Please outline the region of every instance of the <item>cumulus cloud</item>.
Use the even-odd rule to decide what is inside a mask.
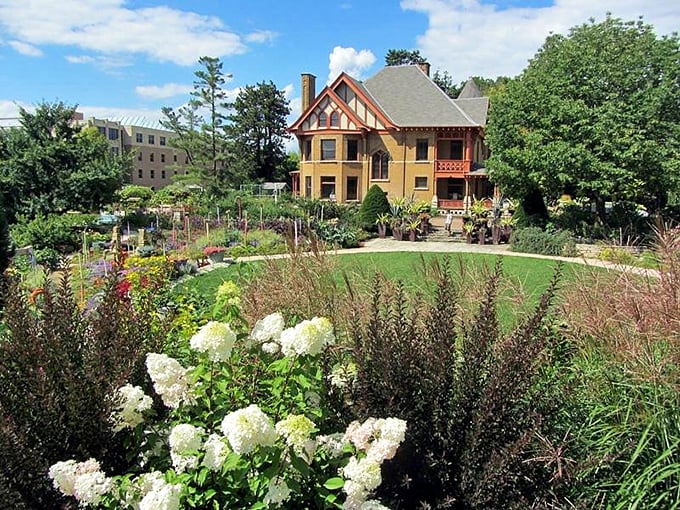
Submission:
[[[478,0],[401,0],[402,9],[422,12],[429,18],[428,30],[417,38],[418,49],[427,57],[434,70],[447,70],[456,81],[462,81],[473,75],[492,77],[503,75],[514,76],[520,73],[541,46],[550,32],[566,34],[571,27],[585,23],[591,17],[598,21],[603,20],[607,12],[625,20],[636,20],[640,15],[644,15],[644,21],[654,25],[657,34],[668,34],[680,25],[680,11],[674,3],[663,0],[556,0],[551,5],[544,7],[513,7],[502,10],[493,4],[482,3]]]
[[[340,46],[336,46],[329,56],[329,73],[327,83],[328,85],[344,71],[355,79],[363,79],[363,73],[371,67],[375,63],[376,59],[375,55],[369,50],[365,49],[358,51],[350,47],[346,48]]]
[[[247,48],[239,35],[227,29],[219,18],[162,6],[143,8],[125,8],[126,0],[34,0],[27,2],[12,0],[0,0],[0,32],[4,32],[23,44],[34,46],[49,45],[71,46],[94,52],[113,55],[128,54],[142,55],[150,59],[162,62],[171,62],[181,65],[194,65],[201,55],[226,56],[243,53]],[[267,39],[269,33],[263,31],[250,42],[259,42]]]
[[[11,46],[15,51],[26,56],[35,57],[39,57],[43,56],[43,52],[38,48],[30,44],[23,42],[14,40],[7,43]]]
[[[135,89],[136,94],[142,97],[152,99],[163,99],[176,96],[189,94],[193,89],[193,85],[173,83],[169,83],[159,86],[137,86]]]
[[[249,34],[244,37],[247,42],[260,43],[264,43],[273,41],[277,35],[275,32],[264,30],[259,30],[261,31],[256,31]]]

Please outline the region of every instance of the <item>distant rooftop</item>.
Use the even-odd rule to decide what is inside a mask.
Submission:
[[[167,128],[163,127],[158,120],[154,120],[143,117],[113,117],[108,119],[108,120],[116,122],[124,126],[129,126],[142,127],[151,129],[162,130],[167,130]]]

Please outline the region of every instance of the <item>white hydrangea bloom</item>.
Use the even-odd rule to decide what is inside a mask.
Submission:
[[[280,477],[276,476],[270,480],[267,493],[264,499],[264,503],[269,506],[270,505],[276,507],[288,500],[291,492],[285,481]]]
[[[274,444],[277,436],[274,426],[270,418],[256,405],[252,404],[246,408],[235,411],[225,416],[221,424],[221,431],[227,438],[233,451],[240,455],[249,453],[257,446],[270,446]]]
[[[272,355],[277,353],[281,350],[281,346],[276,342],[266,342],[262,344],[262,351],[268,354],[272,354]]]
[[[182,402],[190,402],[192,398],[190,387],[190,382],[187,374],[189,370],[182,367],[178,361],[164,354],[148,353],[146,359],[147,370],[154,384],[154,389],[162,399],[165,405],[171,408],[178,408]]]
[[[335,433],[328,435],[319,435],[316,439],[319,447],[321,448],[333,458],[339,457],[343,454],[345,445],[347,445],[349,441],[345,441],[342,433]]]
[[[373,434],[375,439],[369,446],[367,450],[367,456],[372,459],[379,462],[393,458],[399,446],[403,441],[405,437],[406,425],[406,421],[395,418],[388,418],[386,419],[378,419],[373,424]]]
[[[277,433],[285,438],[287,444],[292,447],[299,456],[307,453],[306,448],[311,435],[315,429],[315,424],[304,415],[291,415],[286,418],[276,423],[275,429]]]
[[[343,491],[348,495],[343,505],[343,510],[360,510],[368,495],[368,491],[359,483],[351,480],[346,480],[343,487]]]
[[[280,338],[281,350],[285,356],[304,355],[317,355],[327,346],[335,343],[335,338],[332,326],[329,320],[325,318],[314,317],[313,319],[303,321],[292,328],[287,329],[282,332]]]
[[[76,476],[73,489],[73,496],[81,503],[87,505],[99,505],[103,495],[111,491],[113,487],[113,483],[111,479],[106,477],[102,471],[87,472]]]
[[[355,457],[351,457],[348,463],[343,469],[343,474],[345,478],[360,484],[368,493],[376,489],[382,481],[380,463],[366,457],[359,460]]]
[[[84,504],[91,504],[95,505],[99,503],[103,495],[110,491],[113,485],[111,479],[107,478],[101,470],[99,463],[94,459],[90,459],[79,463],[74,460],[70,460],[56,463],[49,468],[49,476],[53,481],[54,487],[61,491],[64,495],[73,496],[79,501]]]
[[[207,353],[210,360],[215,361],[225,361],[229,359],[236,339],[236,334],[231,328],[229,324],[216,321],[210,321],[199,329],[199,331],[191,338],[190,343],[191,348],[198,351]]]
[[[348,425],[344,436],[344,440],[353,443],[357,449],[364,450],[368,449],[370,443],[374,436],[374,426],[377,420],[374,418],[370,417],[363,423],[356,421],[354,421]]]
[[[144,480],[146,487],[142,490],[143,496],[139,504],[139,510],[179,510],[180,506],[180,496],[182,489],[182,484],[177,484],[173,485],[166,482],[160,473],[156,475]]]
[[[219,471],[229,453],[229,448],[220,435],[216,434],[211,434],[203,446],[205,453],[202,464],[212,471]]]
[[[111,420],[113,423],[113,431],[116,432],[126,428],[133,428],[144,421],[143,413],[151,408],[153,403],[151,397],[147,396],[140,387],[127,384],[117,390],[114,399],[115,406],[111,414]]]
[[[267,343],[276,343],[285,327],[285,322],[283,316],[279,313],[273,313],[256,322],[251,333],[250,337],[258,343],[264,344]]]
[[[51,466],[49,470],[49,476],[53,481],[53,486],[65,495],[69,496],[73,496],[76,473],[76,468],[78,463],[74,460],[70,460],[66,461],[60,461]]]
[[[360,509],[363,510],[389,510],[389,508],[383,505],[377,500],[368,500],[370,501],[366,501],[361,505]]]
[[[170,452],[173,465],[178,473],[184,472],[187,468],[196,468],[198,461],[196,453],[202,446],[202,441],[203,429],[189,424],[178,424],[171,431],[169,437]]]

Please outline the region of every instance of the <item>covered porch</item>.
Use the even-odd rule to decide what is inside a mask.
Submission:
[[[461,177],[455,176],[435,176],[435,190],[438,208],[450,210],[458,214],[464,214],[468,212],[469,208],[475,200],[483,200],[487,207],[491,208],[493,204],[493,200],[497,195],[497,190],[495,186],[489,182],[485,169],[481,168]]]

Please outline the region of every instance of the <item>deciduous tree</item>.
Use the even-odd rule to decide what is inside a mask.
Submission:
[[[536,189],[549,201],[566,192],[591,199],[595,203],[600,220],[606,222],[605,201],[629,200],[656,209],[664,205],[670,192],[677,192],[680,181],[680,47],[677,34],[658,38],[651,26],[641,21],[627,22],[609,16],[599,24],[594,21],[572,28],[567,35],[551,34],[519,78],[511,81],[494,100],[486,135],[492,155],[487,162],[491,178],[508,194],[522,198]]]

